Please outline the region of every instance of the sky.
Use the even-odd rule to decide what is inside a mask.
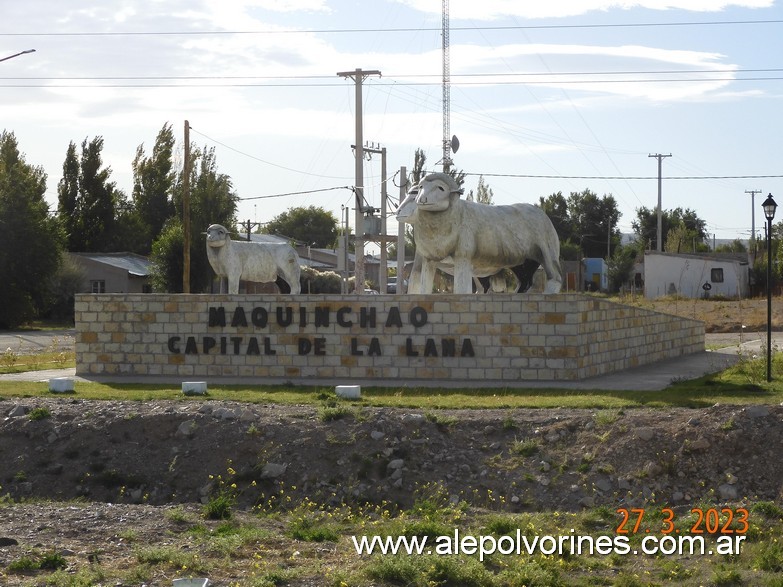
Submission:
[[[413,168],[415,149],[425,150],[428,170],[441,170],[444,129],[443,102],[442,0],[73,0],[0,1],[0,59],[32,48],[36,51],[0,62],[0,128],[14,133],[27,162],[43,168],[48,176],[47,200],[54,211],[67,145],[102,136],[104,162],[119,190],[132,194],[132,161],[140,144],[148,155],[162,126],[170,123],[178,140],[175,164],[181,167],[185,120],[189,121],[191,141],[201,148],[214,148],[218,170],[231,177],[239,201],[238,220],[265,223],[292,207],[318,205],[342,219],[345,206],[353,228],[355,171],[356,91],[353,77],[337,74],[364,69],[362,92],[363,140],[375,149],[385,148],[391,211],[399,197],[400,167]],[[756,233],[764,236],[761,203],[769,192],[783,205],[783,7],[773,0],[551,0],[547,2],[449,0],[449,130],[460,142],[452,164],[467,174],[465,189],[474,190],[482,174],[497,204],[534,203],[551,194],[589,191],[615,197],[621,213],[619,230],[630,234],[638,207],[656,208],[658,198],[658,160],[662,167],[662,207],[694,209],[715,239],[749,238],[755,214]],[[363,166],[365,199],[370,206],[381,208],[382,157],[375,153]],[[386,233],[397,234],[393,214]]]

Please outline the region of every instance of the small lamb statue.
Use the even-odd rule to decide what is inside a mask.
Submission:
[[[238,294],[240,280],[251,281],[263,283],[276,282],[282,293],[300,294],[301,290],[300,279],[300,260],[294,248],[288,244],[284,244],[232,241],[228,230],[223,225],[213,224],[208,227],[206,234],[207,254],[210,265],[218,276],[228,278],[228,294]],[[221,294],[223,288],[221,278]]]

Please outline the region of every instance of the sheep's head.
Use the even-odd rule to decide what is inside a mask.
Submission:
[[[418,187],[419,191],[416,200],[417,207],[424,211],[431,211],[433,212],[446,210],[450,205],[453,193],[457,198],[462,192],[454,179],[446,173],[439,172],[429,174],[421,180]]]
[[[415,219],[415,214],[417,209],[417,205],[416,201],[419,193],[419,186],[417,185],[411,188],[407,193],[406,198],[401,203],[397,210],[396,217],[397,221],[413,224]]]
[[[206,237],[208,247],[216,248],[224,246],[230,237],[226,228],[218,224],[211,224],[206,231],[207,239]]]

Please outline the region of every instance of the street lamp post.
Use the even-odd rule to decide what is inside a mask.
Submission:
[[[8,60],[22,55],[32,53],[36,51],[35,49],[30,49],[2,58],[0,58],[0,62]]]
[[[771,349],[772,307],[771,301],[772,293],[772,252],[771,248],[772,242],[772,222],[775,216],[777,205],[770,193],[762,205],[767,222],[767,323],[767,382],[772,382],[771,367],[771,363],[772,353]]]

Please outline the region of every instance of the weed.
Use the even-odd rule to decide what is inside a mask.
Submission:
[[[238,490],[235,480],[236,472],[231,465],[229,460],[227,468],[227,480],[221,475],[216,476],[210,475],[210,479],[217,482],[217,485],[212,496],[202,508],[202,513],[205,518],[213,520],[226,520],[232,518],[232,510],[236,503],[238,494]]]
[[[773,502],[769,501],[761,501],[756,503],[751,507],[751,511],[755,514],[760,514],[770,519],[779,518],[783,518],[783,508],[782,508]]]
[[[19,351],[14,351],[11,347],[7,347],[7,349],[0,356],[0,365],[8,369],[14,368],[19,359]]]
[[[339,539],[339,535],[330,524],[323,521],[323,516],[311,515],[298,516],[291,524],[289,528],[290,534],[294,539],[309,542],[335,542]]]
[[[755,563],[759,569],[770,572],[778,573],[783,571],[783,548],[780,543],[775,542],[762,545],[755,558]]]
[[[615,423],[619,419],[622,414],[622,410],[605,409],[599,410],[594,414],[594,420],[596,428],[605,428]]]
[[[46,419],[51,417],[51,413],[49,409],[45,407],[38,407],[33,409],[29,412],[28,417],[31,421],[38,421]]]
[[[735,569],[728,569],[721,566],[714,573],[711,583],[709,583],[715,587],[729,587],[740,586],[744,584],[741,574]]]
[[[426,420],[435,424],[441,427],[447,428],[454,425],[458,422],[457,418],[452,416],[445,416],[441,414],[430,412],[424,414]]]
[[[510,449],[513,454],[525,457],[529,457],[535,454],[539,451],[540,445],[538,439],[522,439],[514,442]]]
[[[351,414],[351,409],[345,406],[327,406],[329,405],[319,408],[318,417],[322,422],[327,422],[339,420]]]

